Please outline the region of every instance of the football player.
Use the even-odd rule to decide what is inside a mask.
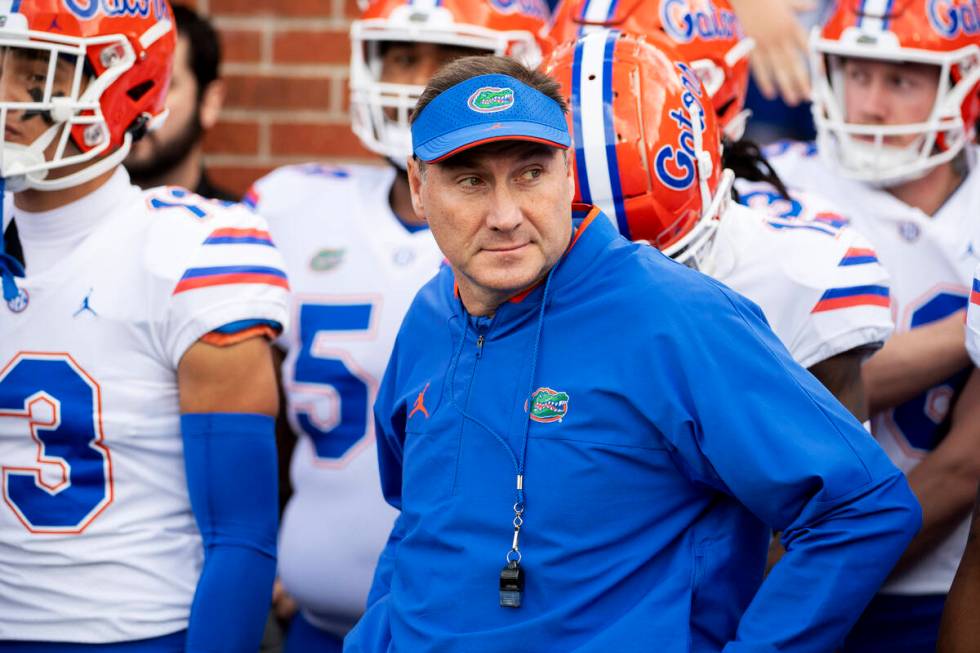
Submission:
[[[274,432],[277,396],[269,341],[286,322],[288,282],[263,220],[245,208],[208,201],[175,186],[144,192],[132,185],[121,163],[133,143],[162,118],[176,39],[169,3],[79,3],[67,0],[4,0],[0,2],[0,182],[8,192],[3,214],[4,248],[0,252],[0,460],[4,500],[0,510],[0,649],[14,651],[255,651],[261,637],[275,573],[276,495]]]
[[[851,634],[844,650],[865,652],[933,650],[943,603],[967,539],[969,513],[980,475],[980,380],[972,368],[964,343],[964,313],[976,263],[976,208],[980,203],[980,174],[975,168],[974,126],[980,113],[980,29],[975,3],[935,0],[912,2],[871,1],[839,4],[824,26],[812,34],[814,114],[818,135],[817,144],[781,145],[770,159],[779,174],[790,183],[827,192],[846,204],[854,226],[870,239],[891,276],[896,335],[863,368],[874,435],[907,477],[923,506],[924,526],[896,571]]]
[[[412,149],[408,115],[428,79],[442,64],[465,54],[490,53],[515,56],[534,63],[541,58],[535,34],[544,26],[548,10],[542,1],[528,0],[507,5],[491,0],[444,0],[435,4],[399,0],[375,0],[351,26],[351,124],[364,145],[389,161],[387,167],[305,165],[283,168],[258,181],[247,197],[269,219],[278,245],[282,248],[293,286],[292,314],[296,322],[278,342],[287,353],[281,369],[289,423],[299,439],[290,464],[293,494],[284,512],[280,541],[279,573],[283,589],[300,605],[287,636],[287,651],[340,650],[341,640],[363,612],[373,572],[397,513],[383,501],[380,490],[372,408],[397,330],[417,290],[437,271],[443,258],[433,238],[413,210],[405,168]]]
[[[774,330],[798,363],[810,369],[859,419],[866,419],[860,372],[863,359],[886,339],[891,329],[886,275],[867,242],[852,230],[839,228],[816,198],[782,195],[785,189],[768,184],[744,187],[750,194],[765,197],[765,212],[752,211],[729,201],[733,172],[723,172],[720,132],[725,131],[738,139],[744,127],[743,105],[748,75],[737,21],[725,2],[707,3],[715,18],[701,21],[692,7],[702,4],[665,1],[664,6],[687,6],[690,18],[681,24],[726,26],[725,38],[713,47],[702,34],[697,52],[690,43],[685,54],[667,29],[646,30],[645,39],[673,58],[688,89],[689,103],[697,102],[704,115],[704,129],[657,109],[659,94],[653,91],[659,68],[639,55],[645,49],[616,43],[635,39],[594,26],[576,28],[588,36],[551,54],[547,62],[569,98],[575,128],[577,185],[581,200],[599,204],[607,215],[615,216],[620,232],[634,239],[647,240],[679,261],[697,266],[760,304]],[[575,32],[579,12],[573,2],[564,7],[550,34]],[[641,28],[640,21],[616,14],[609,21]],[[703,87],[698,79],[708,79],[713,85]],[[722,113],[716,120],[714,107],[720,105]]]

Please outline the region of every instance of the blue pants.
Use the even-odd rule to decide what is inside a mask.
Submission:
[[[0,653],[184,653],[187,631],[180,631],[169,635],[141,640],[108,644],[90,644],[55,642],[0,641]]]
[[[320,629],[313,625],[298,612],[290,623],[283,653],[343,653],[343,640],[332,633]]]
[[[879,594],[875,596],[845,640],[841,653],[934,653],[936,649],[941,618],[946,595],[919,595],[911,596]]]

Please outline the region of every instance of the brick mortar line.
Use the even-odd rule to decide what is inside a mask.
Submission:
[[[344,156],[324,157],[313,154],[307,155],[274,155],[265,157],[244,155],[218,154],[205,154],[205,165],[209,167],[264,167],[300,164],[314,161],[318,162],[337,163],[348,162],[381,165],[385,163],[379,159],[372,157]]]
[[[274,54],[274,38],[272,30],[264,28],[260,32],[260,42],[259,61],[258,65],[262,66],[272,62]],[[221,67],[224,69],[228,64],[225,64]]]
[[[234,75],[274,75],[285,78],[318,77],[332,78],[339,77],[347,77],[349,70],[349,64],[296,64],[274,63],[264,61],[259,63],[226,62],[221,65],[221,72],[223,76]]]
[[[219,14],[213,17],[213,21],[217,30],[259,30],[268,29],[272,31],[318,31],[348,31],[352,20],[335,18],[313,17],[280,18],[258,15],[245,17]]]
[[[326,109],[322,111],[316,110],[308,110],[270,109],[271,110],[236,108],[224,108],[221,114],[222,121],[231,122],[257,122],[264,118],[274,121],[300,122],[325,125],[348,124],[350,118],[348,112],[336,112]]]

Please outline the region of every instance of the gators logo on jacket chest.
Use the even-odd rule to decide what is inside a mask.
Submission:
[[[533,392],[530,398],[530,419],[540,423],[549,423],[563,420],[568,410],[569,396],[566,392],[557,391],[547,387],[541,387]]]

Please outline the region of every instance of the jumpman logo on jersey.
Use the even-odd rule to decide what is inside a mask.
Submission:
[[[408,414],[408,420],[417,412],[421,412],[427,420],[429,418],[429,414],[424,404],[424,396],[429,387],[430,383],[427,383],[423,389],[419,393],[414,403],[412,411]]]
[[[91,313],[92,315],[97,317],[98,313],[91,307],[90,302],[90,297],[94,289],[90,288],[87,294],[83,299],[80,307],[73,315],[73,317],[77,317],[82,313],[87,311]]]

